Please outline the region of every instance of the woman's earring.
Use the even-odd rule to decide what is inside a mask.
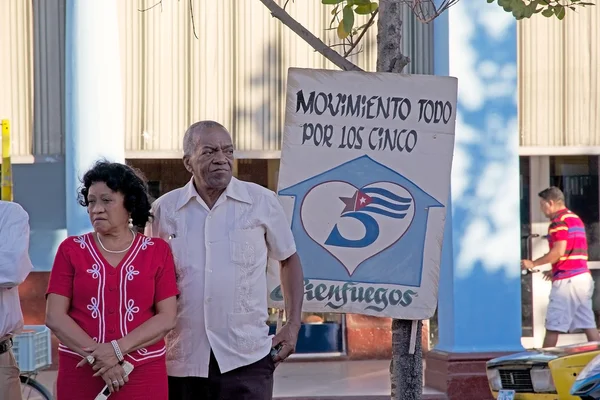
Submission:
[[[132,218],[130,217],[128,220],[128,227],[129,229],[133,229],[134,227]]]

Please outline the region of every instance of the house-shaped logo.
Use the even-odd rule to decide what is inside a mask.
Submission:
[[[399,173],[365,155],[347,162],[292,186],[279,191],[279,195],[295,197],[292,221],[292,228],[306,278],[311,279],[401,285],[419,287],[421,282],[429,208],[444,206]]]

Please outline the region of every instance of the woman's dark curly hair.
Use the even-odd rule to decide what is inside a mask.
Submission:
[[[133,225],[141,229],[145,229],[146,223],[152,219],[151,208],[149,197],[148,188],[143,175],[140,171],[124,164],[102,160],[96,162],[92,168],[85,173],[82,180],[82,185],[79,190],[78,199],[80,205],[88,207],[88,192],[92,184],[99,182],[104,182],[112,191],[121,193],[124,197],[124,207],[130,214],[133,221]]]

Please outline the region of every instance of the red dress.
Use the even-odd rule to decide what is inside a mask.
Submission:
[[[155,304],[170,297],[178,295],[174,263],[170,248],[166,242],[159,238],[150,238],[138,233],[132,246],[117,267],[112,267],[104,258],[96,246],[93,235],[89,233],[83,236],[66,238],[59,247],[51,273],[47,292],[71,298],[69,315],[80,327],[98,343],[106,343],[123,337],[155,315]],[[157,399],[168,399],[168,394],[164,339],[154,344],[125,355],[125,359],[135,366],[125,387],[109,396],[110,400]],[[57,399],[62,400],[81,400],[94,399],[106,383],[100,377],[93,377],[93,371],[89,365],[82,368],[74,368],[83,357],[59,343],[59,368],[57,382]]]

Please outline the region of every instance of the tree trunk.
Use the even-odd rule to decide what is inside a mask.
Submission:
[[[412,321],[408,320],[393,320],[392,327],[392,359],[390,367],[391,389],[391,400],[420,400],[422,396],[423,382],[423,370],[421,337],[422,331],[422,321],[418,321],[416,329],[416,340],[414,353],[410,355],[410,344]],[[388,72],[401,73],[405,66],[409,63],[410,59],[402,54],[402,5],[400,0],[379,0],[379,11],[377,42],[377,72]]]
[[[411,60],[402,54],[402,27],[403,21],[402,0],[380,0],[379,5],[379,11],[377,41],[377,72],[390,72],[401,73],[404,68]]]

